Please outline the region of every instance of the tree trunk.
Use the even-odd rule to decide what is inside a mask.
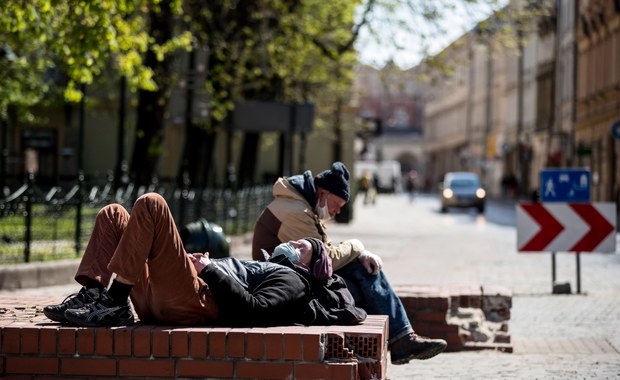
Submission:
[[[157,82],[158,88],[155,92],[143,90],[139,91],[137,112],[136,135],[130,169],[133,178],[136,185],[148,185],[157,174],[157,167],[161,153],[161,148],[164,136],[165,116],[169,97],[170,59],[158,60],[153,52],[148,51],[145,58],[145,64],[154,71],[154,77]],[[169,5],[170,1],[161,1],[159,12],[150,12],[150,34],[159,43],[169,40],[172,35],[172,16]]]
[[[190,187],[203,189],[213,185],[213,151],[216,136],[211,132],[199,127],[193,126],[186,138],[187,142],[185,146],[183,168],[179,177],[185,178]],[[183,186],[184,182],[180,181],[179,186]]]
[[[254,180],[258,158],[258,148],[260,140],[260,134],[256,132],[246,132],[244,136],[244,140],[239,172],[239,187],[250,186],[254,184]]]

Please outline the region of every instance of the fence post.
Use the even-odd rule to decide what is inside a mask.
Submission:
[[[244,233],[251,231],[253,226],[252,224],[257,218],[257,210],[258,206],[256,198],[256,187],[253,186],[248,189],[247,196],[247,213],[245,229]]]
[[[79,256],[81,249],[81,235],[82,213],[82,203],[83,199],[82,194],[82,190],[84,179],[84,174],[82,170],[79,170],[78,177],[78,189],[76,195],[77,204],[76,205],[76,223],[75,238],[75,242],[74,247],[75,245],[76,256]]]
[[[24,258],[24,262],[28,263],[30,260],[31,247],[32,233],[32,206],[34,190],[34,172],[28,172],[27,181],[28,187],[26,193],[26,204],[25,227],[25,239]]]
[[[234,215],[232,231],[233,231],[233,234],[238,234],[240,229],[239,223],[241,215],[240,214],[240,208],[241,196],[239,189],[237,189],[232,192],[231,203],[231,207],[230,212]]]
[[[178,220],[179,225],[183,225],[186,223],[185,218],[185,209],[186,199],[189,193],[189,187],[186,182],[184,185],[180,193],[179,201]]]

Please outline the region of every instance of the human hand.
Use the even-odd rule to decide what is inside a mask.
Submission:
[[[207,252],[203,254],[201,253],[193,253],[189,256],[195,268],[198,273],[201,273],[203,269],[211,263],[210,257],[208,252]]]
[[[383,264],[381,258],[377,255],[365,249],[360,255],[358,259],[366,270],[368,271],[368,273],[376,275],[381,269]]]

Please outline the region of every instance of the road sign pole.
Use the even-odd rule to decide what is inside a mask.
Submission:
[[[543,203],[522,202],[518,204],[516,211],[517,233],[517,247],[520,252],[551,252],[552,280],[553,293],[571,293],[570,283],[556,284],[556,252],[573,252],[577,254],[576,261],[577,293],[581,293],[581,280],[580,257],[581,252],[604,252],[613,253],[617,252],[616,243],[616,204],[610,202],[586,203],[565,203],[561,202]]]
[[[579,294],[581,293],[581,289],[580,270],[580,252],[577,252],[576,255],[576,276],[577,283],[576,281],[577,287],[577,294]]]
[[[553,251],[551,256],[552,266],[552,294],[555,285],[556,279],[556,253],[554,252]]]

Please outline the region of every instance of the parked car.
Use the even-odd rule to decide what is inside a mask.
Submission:
[[[450,172],[445,175],[443,180],[440,185],[441,211],[443,213],[447,212],[450,207],[468,208],[473,207],[477,208],[478,213],[483,213],[485,209],[486,192],[483,188],[479,177],[476,173],[470,172]]]

